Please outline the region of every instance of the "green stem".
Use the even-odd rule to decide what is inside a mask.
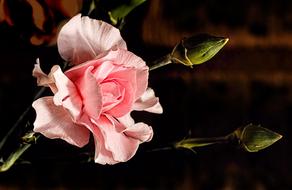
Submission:
[[[11,154],[8,158],[0,167],[0,172],[4,172],[10,169],[11,167],[15,162],[31,145],[32,144],[22,144],[16,151]]]
[[[171,55],[169,54],[165,56],[163,56],[163,57],[159,59],[154,61],[151,65],[149,70],[151,71],[161,67],[169,64],[172,63],[171,59]]]
[[[208,145],[218,144],[227,143],[231,142],[234,138],[234,134],[232,133],[229,135],[219,137],[201,138],[192,138],[184,139],[174,144],[174,147],[177,148],[185,148],[193,151],[193,148],[199,147],[210,146]]]
[[[232,132],[232,134],[225,136],[218,137],[202,138],[187,138],[182,140],[178,142],[176,142],[171,145],[163,147],[152,149],[146,152],[154,152],[158,151],[171,150],[175,149],[184,148],[192,150],[193,148],[207,146],[215,144],[229,143],[230,142],[235,138],[235,136]]]
[[[176,143],[175,143],[174,147],[177,148],[191,148],[207,146],[215,144],[227,143],[230,142],[232,135],[228,135],[226,136],[219,137],[201,138],[192,138],[184,139]]]
[[[18,119],[14,124],[3,138],[0,143],[0,150],[2,150],[2,149],[5,144],[7,140],[12,134],[19,125],[27,115],[31,109],[31,106],[27,107],[25,111],[22,113]],[[47,87],[42,87],[37,93],[34,98],[34,100],[38,99],[44,92],[46,88]]]
[[[146,152],[156,152],[158,151],[171,150],[175,148],[172,146],[165,146],[167,147],[156,148],[152,149]]]
[[[0,172],[4,172],[10,169],[14,164],[26,150],[28,150],[29,146],[30,148],[32,144],[30,143],[26,144],[22,143],[18,149],[14,152],[12,152],[5,162],[0,166]],[[40,138],[39,137],[39,135],[35,136],[36,139]]]

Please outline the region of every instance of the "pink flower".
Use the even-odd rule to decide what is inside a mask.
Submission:
[[[34,124],[34,131],[39,132],[49,138],[60,138],[75,146],[81,147],[87,144],[90,136],[90,131],[93,134],[95,142],[95,162],[102,164],[113,164],[129,160],[137,151],[139,144],[151,140],[153,133],[152,128],[143,122],[135,123],[130,114],[133,110],[142,111],[144,110],[155,113],[162,113],[162,108],[152,89],[148,88],[148,68],[143,60],[134,54],[128,51],[125,42],[120,35],[119,30],[104,22],[77,15],[70,20],[61,30],[58,39],[58,47],[60,55],[67,61],[75,66],[63,73],[59,66],[55,65],[51,70],[49,75],[44,74],[40,68],[39,63],[35,65],[33,74],[38,80],[38,84],[42,86],[49,86],[54,94],[54,96],[43,97],[34,102],[33,106],[37,114]]]

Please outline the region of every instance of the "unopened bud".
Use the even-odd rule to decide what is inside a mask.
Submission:
[[[262,127],[258,125],[256,125],[250,124],[246,126],[238,129],[234,132],[239,141],[241,145],[246,151],[251,152],[257,152],[268,147],[277,141],[282,138],[282,135],[268,129]]]
[[[184,65],[192,67],[193,65],[197,65],[205,62],[209,60],[215,55],[216,55],[221,48],[228,42],[228,38],[218,37],[211,36],[206,34],[200,34],[202,35],[192,36],[192,37],[181,40],[181,42],[176,45],[171,54],[171,58],[173,62],[184,64]]]

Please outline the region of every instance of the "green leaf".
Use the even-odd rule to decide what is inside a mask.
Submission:
[[[111,22],[115,25],[121,20],[122,20],[134,9],[138,6],[145,2],[147,0],[131,0],[128,4],[124,4],[108,12],[108,13],[110,17]]]

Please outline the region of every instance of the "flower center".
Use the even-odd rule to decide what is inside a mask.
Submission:
[[[115,80],[107,80],[109,81],[104,81],[100,84],[101,86],[102,95],[103,99],[103,112],[109,110],[114,107],[121,102],[124,95],[124,93],[125,89],[121,88],[121,84],[120,86]]]

